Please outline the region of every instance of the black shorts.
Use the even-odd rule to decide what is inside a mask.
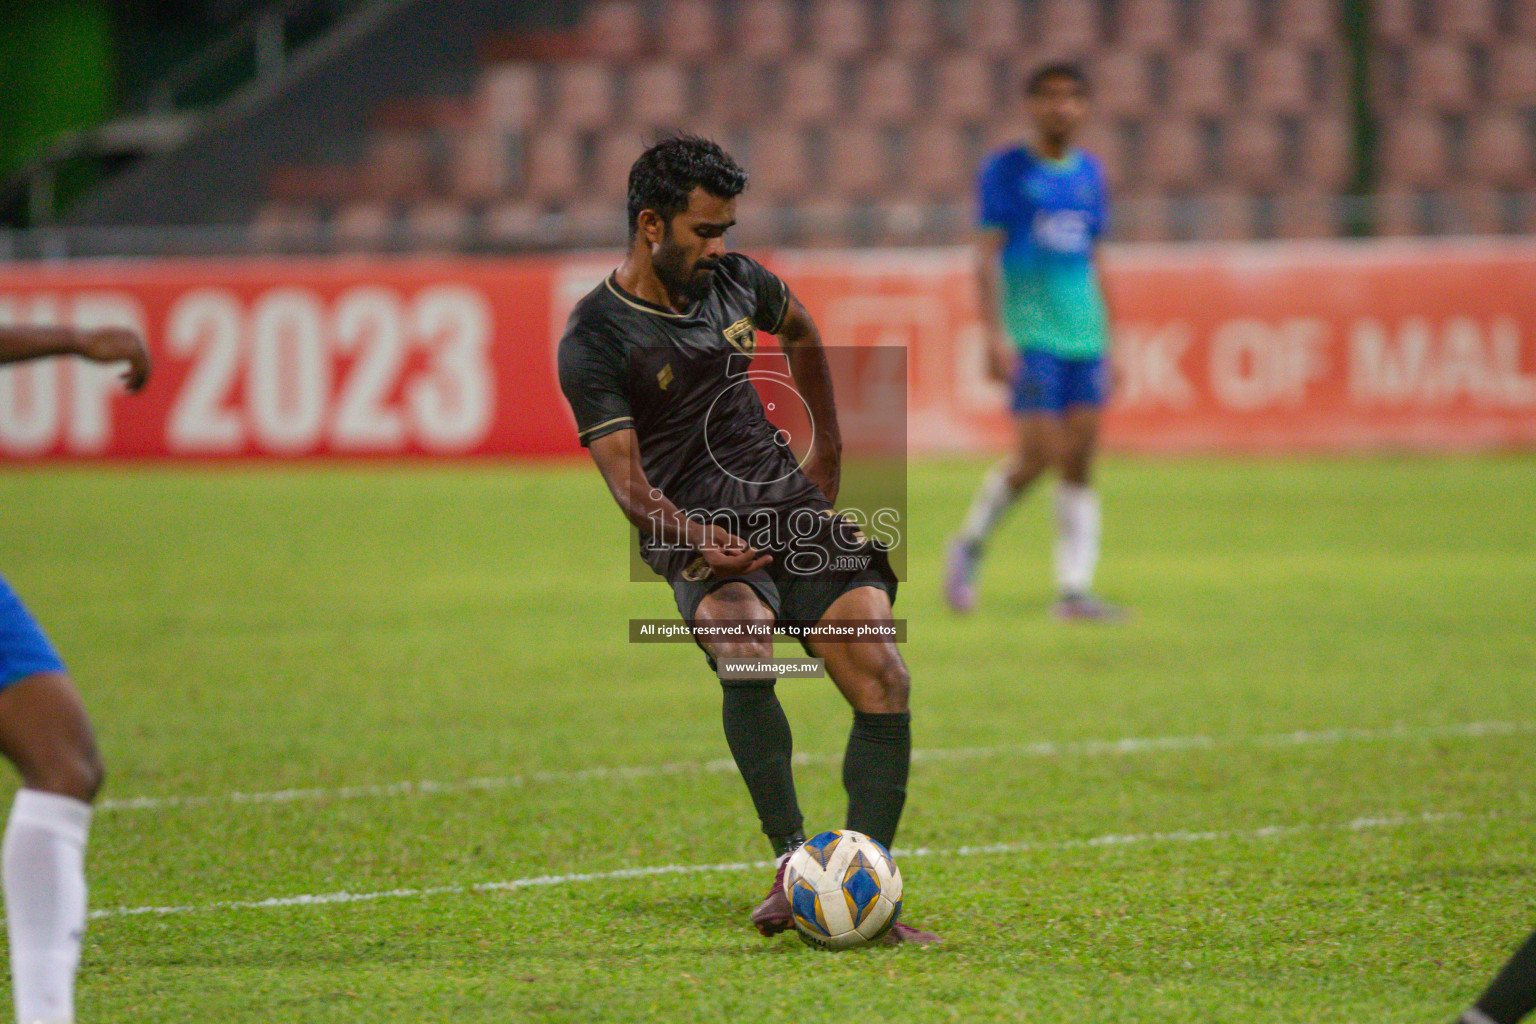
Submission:
[[[700,555],[678,564],[668,575],[682,620],[691,625],[701,601],[711,592],[730,582],[746,583],[773,612],[776,621],[810,627],[818,623],[837,599],[852,590],[871,585],[885,591],[894,605],[898,586],[886,549],[841,516],[831,513],[821,515],[819,528],[813,535],[800,538],[793,548],[765,551],[775,559],[767,566],[742,576],[717,577]],[[814,571],[797,571],[797,566]]]

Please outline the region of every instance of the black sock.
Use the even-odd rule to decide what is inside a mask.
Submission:
[[[1475,1003],[1476,1008],[1498,1024],[1514,1024],[1536,1007],[1536,932],[1533,932],[1505,964],[1492,982]]]
[[[910,713],[868,713],[856,711],[843,765],[843,781],[848,797],[847,828],[866,834],[891,848],[905,801],[911,751]]]
[[[723,683],[722,721],[727,742],[753,802],[764,832],[770,839],[776,857],[803,842],[803,822],[797,799],[791,767],[792,737],[789,724],[775,693],[773,679]]]

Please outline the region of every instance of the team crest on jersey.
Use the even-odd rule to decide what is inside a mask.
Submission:
[[[701,582],[711,577],[713,571],[703,556],[698,556],[684,568],[681,575],[685,581],[693,583]]]
[[[657,374],[657,382],[660,389],[666,391],[676,376],[669,362]]]
[[[739,351],[746,354],[752,354],[755,349],[756,335],[754,326],[750,318],[742,318],[723,329],[723,335],[730,344]]]

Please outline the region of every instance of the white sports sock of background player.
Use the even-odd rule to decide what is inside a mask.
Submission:
[[[1084,595],[1091,589],[1099,556],[1101,524],[1099,500],[1092,488],[1063,482],[1058,487],[1055,499],[1057,537],[1055,548],[1056,582],[1063,595]]]
[[[16,795],[3,841],[3,884],[17,1018],[21,1024],[71,1024],[74,1020],[74,983],[86,919],[87,897],[84,856],[92,813],[90,805],[68,797],[22,788]]]
[[[1007,511],[1020,496],[1020,492],[1009,485],[1006,472],[1000,467],[994,467],[985,475],[961,528],[959,540],[966,545],[981,545],[985,543]]]

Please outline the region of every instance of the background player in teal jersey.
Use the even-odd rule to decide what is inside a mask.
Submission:
[[[94,800],[104,774],[84,706],[57,653],[5,580],[0,576],[0,752],[15,765],[22,776],[3,839],[3,887],[17,1021],[24,1023],[73,1024],[75,975],[86,918],[85,848]],[[126,362],[123,380],[131,392],[142,388],[150,372],[150,357],[141,337],[121,328],[86,331],[47,327],[0,327],[0,365],[54,356],[74,355],[102,363]]]
[[[1059,590],[1058,615],[1068,618],[1114,619],[1121,613],[1092,597],[1091,587],[1099,555],[1100,519],[1098,499],[1091,487],[1091,469],[1107,387],[1108,317],[1095,252],[1107,223],[1107,194],[1098,161],[1073,145],[1087,112],[1089,85],[1085,74],[1072,64],[1049,64],[1035,71],[1024,86],[1037,136],[1034,146],[1016,145],[991,154],[978,180],[978,218],[981,230],[978,270],[981,312],[986,329],[990,374],[1012,385],[1010,407],[1018,422],[1017,447],[987,474],[949,554],[945,597],[956,611],[970,610],[976,599],[974,580],[986,543],[1007,509],[1049,468],[1057,468],[1061,479],[1056,498],[1056,580]]]

